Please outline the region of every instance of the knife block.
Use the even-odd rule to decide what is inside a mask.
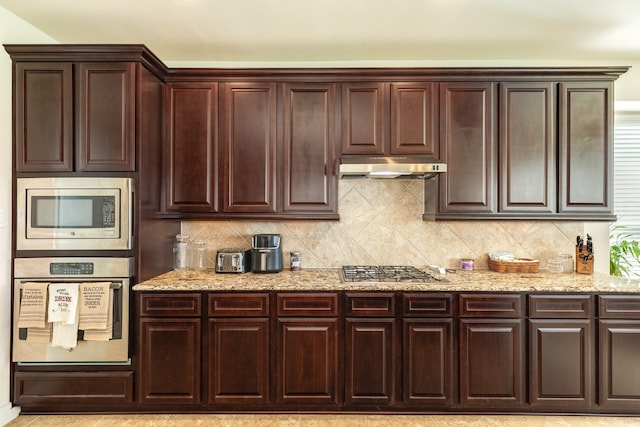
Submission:
[[[593,274],[594,262],[593,253],[590,253],[584,249],[581,252],[576,246],[576,273],[585,274]],[[589,256],[591,257],[588,259],[584,259]],[[579,256],[582,255],[582,257]]]

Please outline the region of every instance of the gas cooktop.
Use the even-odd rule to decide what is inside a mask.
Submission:
[[[384,265],[380,266],[362,265],[346,265],[342,267],[342,278],[344,282],[400,282],[427,283],[448,282],[444,278],[436,276],[430,273],[411,266],[396,266]]]

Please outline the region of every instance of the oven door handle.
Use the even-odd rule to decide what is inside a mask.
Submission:
[[[22,280],[19,285],[19,289],[23,289],[23,284],[28,282],[33,283],[84,283],[88,283],[86,282],[69,281],[59,280],[50,281],[42,280]],[[122,287],[122,283],[116,282],[112,282],[110,286],[110,289],[121,289]]]

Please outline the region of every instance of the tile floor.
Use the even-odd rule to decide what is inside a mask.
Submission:
[[[199,426],[214,427],[425,427],[580,427],[640,427],[640,418],[567,416],[478,416],[456,415],[429,416],[407,415],[298,415],[294,414],[286,415],[216,415],[187,414],[183,415],[56,415],[52,416],[22,415],[8,424],[7,427],[43,426],[52,427],[101,427],[114,426],[149,427]]]

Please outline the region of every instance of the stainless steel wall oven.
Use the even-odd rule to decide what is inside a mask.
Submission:
[[[15,258],[14,264],[13,345],[12,358],[13,362],[32,362],[53,364],[75,362],[129,362],[129,291],[133,268],[133,258],[117,257],[53,257],[51,258]],[[20,314],[22,290],[24,284],[30,282],[47,284],[68,283],[111,282],[110,287],[113,291],[113,302],[111,339],[100,341],[83,339],[83,331],[78,331],[77,345],[73,348],[67,349],[44,342],[34,342],[27,339],[27,328],[18,328],[18,319]]]

